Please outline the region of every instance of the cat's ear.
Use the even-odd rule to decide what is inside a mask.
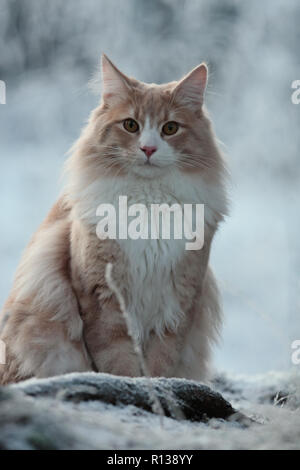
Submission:
[[[104,53],[102,56],[102,98],[104,103],[111,104],[116,104],[120,101],[124,100],[126,96],[130,89],[130,79],[119,70],[108,58]]]
[[[205,92],[206,90],[208,78],[208,69],[206,64],[202,63],[194,69],[179,82],[176,86],[173,93],[175,93],[177,99],[180,99],[184,104],[199,108],[199,107],[203,105]]]

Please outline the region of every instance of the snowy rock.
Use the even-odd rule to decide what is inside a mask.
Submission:
[[[210,418],[216,418],[227,419],[234,416],[236,412],[229,403],[218,393],[206,386],[195,382],[182,379],[160,379],[130,378],[120,377],[104,374],[86,373],[88,374],[73,374],[52,379],[31,381],[12,387],[12,389],[22,390],[25,395],[38,398],[47,397],[77,403],[98,401],[117,406],[124,406],[131,405],[152,413],[152,389],[162,406],[165,415],[175,418],[180,414],[184,418],[194,421],[205,421]]]
[[[234,404],[234,408],[221,394],[201,384],[181,379],[153,379],[149,382],[143,378],[132,379],[101,374],[74,374],[43,380],[33,379],[16,385],[0,388],[0,449],[211,449],[300,448],[299,375],[289,373],[262,376],[257,378],[218,376],[212,385]],[[161,404],[166,416],[160,417],[152,411],[152,399],[153,389]],[[278,393],[284,390],[284,400],[280,400]]]

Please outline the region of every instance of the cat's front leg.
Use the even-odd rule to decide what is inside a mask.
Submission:
[[[88,329],[87,340],[89,350],[96,367],[99,372],[107,373],[120,376],[128,376],[132,377],[141,376],[141,372],[138,359],[135,352],[131,339],[128,334],[126,325],[121,313],[116,309],[108,305],[102,309],[98,322]]]
[[[177,366],[180,360],[180,356],[184,345],[185,336],[187,329],[187,322],[184,322],[178,330],[179,331],[173,332],[167,331],[162,338],[153,333],[150,338],[149,345],[146,354],[146,360],[149,373],[151,377],[173,377]]]

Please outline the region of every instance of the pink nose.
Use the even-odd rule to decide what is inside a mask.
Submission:
[[[146,155],[149,160],[153,154],[157,151],[157,147],[151,146],[145,146],[141,148],[141,149]]]

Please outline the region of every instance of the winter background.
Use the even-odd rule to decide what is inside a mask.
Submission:
[[[298,0],[255,0],[248,2],[232,0],[31,0],[0,0],[0,79],[7,83],[7,105],[0,105],[0,150],[1,160],[0,183],[1,216],[0,267],[0,304],[4,302],[12,283],[13,275],[23,249],[55,200],[61,187],[59,179],[66,153],[101,95],[91,93],[88,84],[93,75],[99,74],[100,53],[105,52],[125,73],[147,82],[163,82],[177,79],[204,60],[208,62],[210,69],[210,81],[207,97],[207,104],[231,171],[231,214],[216,237],[212,252],[212,263],[219,281],[223,298],[225,322],[222,342],[215,352],[215,365],[218,370],[234,373],[256,374],[293,368],[291,360],[291,342],[300,338],[300,286],[299,217],[300,199],[299,182],[300,164],[299,145],[300,107],[291,103],[291,83],[300,77],[299,51],[300,35],[300,6]]]

